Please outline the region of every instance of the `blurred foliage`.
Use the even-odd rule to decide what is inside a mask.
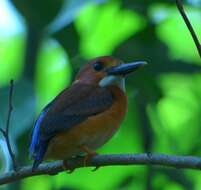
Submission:
[[[95,5],[88,6],[84,9],[82,11],[79,15],[75,21],[76,27],[80,35],[80,51],[83,56],[87,58],[97,56],[108,54],[111,54],[118,45],[127,39],[132,35],[138,31],[143,27],[145,22],[142,17],[129,10],[121,10],[121,6],[119,1],[111,2],[105,5],[103,5],[101,9]]]
[[[24,17],[26,19],[27,23],[32,25],[35,27],[39,28],[47,26],[56,16],[60,10],[64,1],[65,0],[48,0],[48,2],[44,1],[36,0],[28,0],[30,1],[24,0],[12,0],[12,1],[18,10]],[[47,9],[48,7],[48,11]]]
[[[22,72],[23,66],[24,49],[25,44],[24,39],[25,38],[20,35],[10,37],[0,39],[0,54],[1,60],[0,79],[0,86],[3,86],[9,83],[10,79],[10,76],[12,76],[14,80],[20,79],[19,78]]]
[[[49,0],[45,1],[33,0],[29,1],[23,0],[1,0],[3,9],[15,15],[9,19],[24,26],[24,30],[13,29],[3,32],[5,27],[11,27],[7,14],[0,12],[0,106],[0,127],[5,126],[7,110],[8,86],[10,78],[15,79],[15,84],[13,101],[14,109],[11,125],[12,144],[21,166],[32,163],[28,157],[28,149],[29,139],[34,121],[42,108],[50,101],[64,88],[69,86],[79,68],[89,59],[101,55],[113,55],[127,62],[135,60],[146,60],[149,64],[139,72],[131,75],[127,79],[127,90],[129,105],[127,116],[118,133],[104,146],[97,152],[104,153],[128,153],[157,152],[173,154],[201,156],[201,142],[199,138],[201,131],[200,120],[201,108],[201,74],[200,59],[189,32],[176,8],[174,1],[150,0],[89,0],[85,1],[77,0]],[[156,168],[148,166],[110,167],[101,168],[95,172],[91,172],[89,168],[78,169],[69,176],[64,172],[55,176],[41,176],[29,178],[4,187],[8,189],[41,189],[45,190],[54,189],[84,189],[89,190],[116,189],[136,190],[154,189],[177,190],[190,189],[201,190],[201,172]],[[200,40],[201,40],[201,0],[186,0],[185,9]],[[2,173],[10,168],[10,160],[2,136],[0,136],[0,165]]]
[[[164,4],[154,4],[150,7],[149,11],[152,18],[156,23],[160,22],[156,29],[157,34],[160,40],[164,42],[168,47],[170,50],[170,56],[175,59],[180,59],[186,61],[190,63],[194,62],[195,63],[200,63],[200,58],[197,52],[197,50],[188,30],[186,26],[187,25],[178,25],[176,24],[180,22],[182,23],[183,22],[182,17],[178,16],[178,11],[176,7],[164,5]],[[189,7],[185,7],[186,11],[187,11],[190,18],[193,26],[197,33],[200,34],[201,33],[201,29],[198,24],[201,19],[200,9],[196,8]],[[198,35],[198,36],[201,41],[201,36]],[[185,51],[185,55],[184,57],[184,53]],[[177,26],[176,28],[174,27]]]
[[[39,49],[36,65],[37,63],[36,74],[36,89],[38,96],[38,105],[40,111],[48,102],[49,102],[64,88],[69,85],[69,84],[71,80],[71,73],[72,73],[68,58],[66,53],[62,47],[55,41],[49,39],[42,44],[40,50]],[[52,84],[50,89],[49,84]]]

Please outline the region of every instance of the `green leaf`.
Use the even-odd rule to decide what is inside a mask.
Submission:
[[[83,10],[75,21],[76,27],[79,33],[81,38],[80,47],[81,54],[86,58],[98,56],[107,54],[111,54],[118,45],[126,40],[145,26],[145,22],[143,18],[137,14],[132,11],[128,10],[121,10],[120,1],[113,1],[109,3],[101,6],[95,5],[89,5]]]
[[[70,84],[71,80],[71,66],[70,66],[68,57],[66,53],[63,49],[58,43],[57,41],[50,39],[46,40],[46,42],[45,40],[40,49],[37,60],[36,79],[36,88],[38,109],[39,111],[43,107],[49,102],[63,89]]]
[[[158,103],[157,108],[161,124],[166,134],[167,134],[171,137],[170,139],[176,148],[176,152],[186,153],[190,151],[200,144],[199,140],[200,128],[200,121],[199,116],[201,112],[200,105],[201,92],[200,91],[199,85],[201,81],[201,77],[199,75],[189,76],[182,75],[176,74],[167,75],[160,77],[160,84],[163,90],[164,96]],[[157,130],[161,131],[160,127],[159,125]],[[188,143],[192,141],[194,143]],[[185,141],[182,140],[185,139]]]

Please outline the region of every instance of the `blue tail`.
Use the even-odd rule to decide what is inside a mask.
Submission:
[[[34,129],[32,135],[31,143],[29,149],[30,157],[34,159],[34,163],[32,169],[33,170],[35,170],[43,160],[44,155],[46,151],[48,145],[48,141],[45,141],[41,140],[41,130],[40,130],[42,122],[48,110],[48,108],[50,104],[49,103],[43,111],[42,111],[37,120],[35,124]]]
[[[41,163],[43,160],[43,158],[47,149],[48,142],[40,142],[40,145],[38,146],[38,150],[35,150],[35,155],[33,156],[34,158],[34,162],[32,167],[32,171],[35,171]]]

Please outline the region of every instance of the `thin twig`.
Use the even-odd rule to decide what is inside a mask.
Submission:
[[[160,154],[117,154],[115,155],[98,155],[93,157],[86,165],[87,166],[100,167],[104,166],[127,165],[156,165],[161,166],[172,167],[178,169],[192,169],[201,170],[201,157],[185,156],[179,156]],[[11,171],[0,175],[0,185],[9,183],[29,177],[33,176],[44,175],[55,175],[60,172],[64,171],[63,162],[61,161],[57,161],[55,162],[42,164],[34,171],[32,171],[32,166],[28,166],[20,168],[17,172]],[[77,158],[68,161],[68,165],[70,169],[83,167],[84,158]]]
[[[199,55],[201,59],[201,43],[200,43],[196,34],[186,14],[184,10],[183,4],[182,4],[181,0],[176,0],[176,4],[179,11],[185,22],[187,27],[190,32],[191,35],[193,39],[199,54]]]
[[[5,134],[6,134],[4,130],[1,128],[0,127],[0,131],[5,138]]]
[[[14,84],[13,86],[13,80],[11,80],[10,83],[9,100],[8,98],[8,113],[6,125],[6,133],[9,134],[9,130],[10,122],[11,114],[13,109],[12,102],[13,88]]]
[[[9,98],[8,103],[8,114],[6,124],[6,128],[5,130],[1,128],[0,127],[0,132],[2,133],[6,141],[7,146],[12,162],[13,168],[16,173],[17,170],[17,163],[15,157],[15,156],[12,150],[10,141],[9,136],[9,130],[11,115],[13,107],[12,104],[13,87],[14,86],[13,83],[13,79],[12,81],[11,79],[10,84]]]

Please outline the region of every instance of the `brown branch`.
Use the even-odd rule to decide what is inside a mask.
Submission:
[[[5,130],[1,128],[0,127],[0,131],[3,135],[6,141],[7,147],[11,158],[14,171],[17,171],[17,165],[16,161],[15,156],[12,150],[10,141],[9,136],[9,130],[11,115],[13,107],[12,104],[13,87],[13,80],[11,80],[10,83],[9,99],[8,102],[8,114],[6,124],[6,128]]]
[[[101,155],[95,156],[85,165],[95,167],[99,166],[130,165],[154,165],[172,167],[178,169],[192,169],[201,170],[201,157],[185,156],[179,156],[160,154],[154,154],[148,153],[150,154],[127,154],[105,155]],[[0,175],[0,185],[9,183],[29,177],[41,175],[55,175],[60,172],[64,171],[63,166],[63,161],[56,161],[56,162],[41,164],[38,169],[32,172],[32,166],[28,166],[20,168],[17,172],[11,171]],[[77,158],[68,161],[68,165],[70,169],[83,167],[84,158]]]
[[[181,1],[182,0],[176,0],[176,4],[178,9],[180,13],[183,18],[183,19],[185,22],[188,29],[189,30],[195,44],[199,54],[199,55],[201,59],[201,43],[200,43],[196,34],[186,14],[185,13],[183,5]]]

